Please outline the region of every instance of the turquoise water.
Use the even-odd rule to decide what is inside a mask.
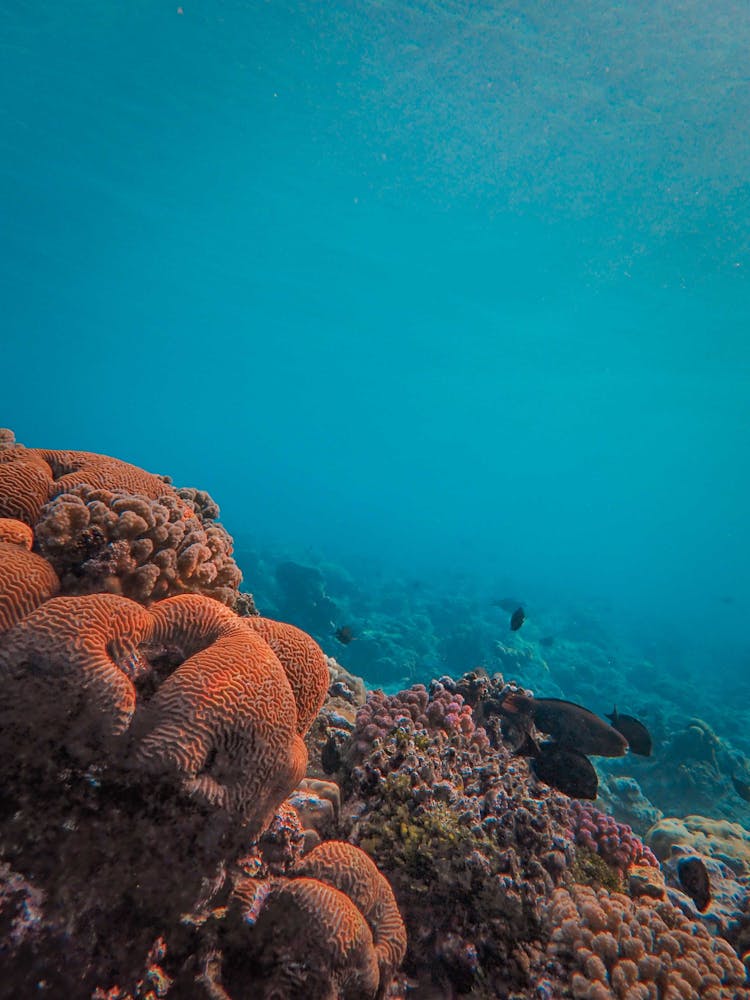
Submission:
[[[747,68],[750,10],[740,2],[581,3],[389,2],[311,3],[157,2],[49,4],[0,2],[0,228],[3,387],[0,418],[28,446],[80,448],[114,454],[213,493],[234,536],[321,554],[328,559],[453,583],[463,577],[538,601],[591,604],[642,638],[672,640],[708,672],[747,670],[750,319],[750,79]]]

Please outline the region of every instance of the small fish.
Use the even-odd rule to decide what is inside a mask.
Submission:
[[[693,900],[699,912],[704,912],[711,903],[711,889],[709,875],[704,863],[699,857],[691,857],[680,860],[677,865],[677,874],[681,885],[686,894]]]
[[[732,774],[731,780],[735,790],[739,797],[746,801],[750,802],[750,784],[743,780],[733,775]]]
[[[598,777],[595,769],[588,758],[583,754],[573,750],[557,748],[553,743],[542,744],[538,754],[531,759],[531,769],[538,779],[572,798],[593,800],[597,798],[598,784]]]
[[[555,640],[554,636],[549,635],[543,637],[539,639],[539,644],[544,647],[550,647],[554,644]]]
[[[339,748],[336,740],[331,735],[328,739],[321,752],[321,765],[326,774],[330,775],[336,772],[339,768],[341,764],[341,758]]]
[[[652,738],[647,728],[637,719],[630,715],[618,713],[616,704],[611,714],[606,715],[613,727],[625,737],[628,742],[630,751],[638,755],[651,756],[652,750]]]
[[[334,636],[342,645],[347,645],[355,639],[352,628],[346,624],[345,626],[340,627],[334,632]]]
[[[504,598],[502,599],[498,599],[491,601],[492,605],[510,613],[514,611],[522,603],[515,598]]]
[[[576,751],[582,754],[612,757],[623,756],[628,748],[627,738],[598,716],[582,706],[561,699],[551,698],[533,698],[518,692],[510,692],[502,701],[502,710],[511,715],[530,715],[539,730],[551,736],[557,747]]]
[[[510,630],[516,631],[520,629],[525,620],[525,614],[522,607],[517,607],[511,616],[510,621]]]

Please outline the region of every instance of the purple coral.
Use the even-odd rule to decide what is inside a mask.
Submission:
[[[607,863],[624,872],[632,865],[638,865],[658,868],[658,862],[651,849],[644,844],[628,825],[617,822],[614,818],[601,812],[592,805],[571,800],[572,835],[577,844],[597,854]]]

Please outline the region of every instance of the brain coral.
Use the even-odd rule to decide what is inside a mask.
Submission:
[[[0,518],[0,541],[13,543],[24,547],[30,551],[33,546],[34,536],[30,526],[23,522],[12,518]]]
[[[621,894],[575,885],[570,889],[557,888],[543,908],[549,943],[547,947],[548,969],[558,962],[575,1000],[704,1000],[749,1000],[750,990],[745,985],[745,969],[727,941],[711,937],[705,928],[691,921],[669,903],[639,902]]]
[[[403,961],[407,945],[405,928],[389,883],[366,854],[348,842],[328,841],[317,846],[295,866],[296,873],[323,881],[345,893],[355,904],[366,920],[371,930],[380,973],[381,982],[386,982]]]
[[[136,693],[130,676],[136,647],[148,637],[151,627],[149,613],[136,603],[110,595],[92,595],[85,597],[55,597],[48,600],[14,625],[4,636],[0,645],[0,680],[5,695],[0,717],[4,727],[22,727],[51,741],[60,740],[72,750],[80,751],[93,734],[100,738],[120,736],[128,727],[135,709]]]
[[[0,447],[0,516],[18,519],[30,525],[34,525],[42,507],[49,497],[53,484],[52,472],[49,466],[33,452],[20,446],[14,447]]]
[[[29,550],[23,543],[19,544],[11,541],[0,540],[0,636],[59,590],[59,582],[53,569],[47,561]],[[0,521],[0,533],[4,525],[18,525],[18,521]],[[6,529],[4,533],[6,538],[11,537],[11,532]]]
[[[297,711],[292,691],[282,666],[268,645],[240,618],[214,600],[193,595],[179,595],[154,604],[150,609],[154,624],[151,643],[183,661],[160,685],[136,721],[139,740],[135,757],[145,767],[177,777],[185,791],[203,801],[244,817],[250,826],[264,827],[279,801],[283,800],[303,776],[307,758],[305,745],[297,733]]]
[[[76,486],[56,497],[42,508],[36,528],[37,543],[41,552],[57,570],[65,593],[114,592],[145,603],[178,593],[192,592],[205,594],[233,607],[242,574],[232,558],[232,539],[222,526],[200,519],[188,500],[179,497],[162,482],[162,494],[157,498],[83,485]]]
[[[330,677],[325,655],[316,642],[306,633],[292,625],[257,616],[245,619],[248,625],[261,636],[274,652],[283,666],[295,697],[298,715],[298,733],[305,734],[319,712],[327,694]]]
[[[249,959],[254,962],[253,996],[261,1000],[301,997],[311,1000],[373,1000],[378,989],[379,975],[372,935],[366,921],[355,904],[346,894],[316,879],[298,878],[291,880],[280,880],[271,890],[264,902],[257,923],[243,948],[245,964]],[[229,997],[245,995],[233,987],[231,970],[234,963],[229,959],[225,976]]]

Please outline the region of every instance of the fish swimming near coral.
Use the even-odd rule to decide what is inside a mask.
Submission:
[[[531,759],[531,769],[538,779],[572,798],[592,800],[596,799],[598,788],[598,777],[594,767],[585,755],[574,750],[559,748],[555,743],[544,743]]]
[[[643,756],[652,756],[652,739],[647,727],[636,718],[630,715],[618,713],[616,704],[612,713],[606,715],[613,727],[625,737],[628,742],[629,748],[632,753]]]
[[[548,635],[539,639],[539,644],[544,647],[551,647],[555,641],[555,636]]]
[[[627,738],[598,716],[582,706],[557,698],[536,698],[513,691],[502,700],[502,710],[510,714],[526,714],[532,717],[537,728],[550,736],[559,748],[573,750],[586,755],[614,757],[623,756],[628,748]]]
[[[731,780],[736,793],[741,798],[746,801],[750,802],[750,784],[747,782],[733,775],[732,774]]]
[[[685,893],[692,899],[700,912],[704,912],[711,903],[711,889],[709,875],[704,862],[699,857],[691,857],[680,860],[677,865],[677,873],[680,884]]]
[[[347,625],[335,629],[334,636],[341,644],[346,645],[350,644],[356,638],[351,627]]]
[[[510,630],[516,631],[520,629],[525,620],[525,614],[522,607],[518,607],[511,616],[510,621]]]

